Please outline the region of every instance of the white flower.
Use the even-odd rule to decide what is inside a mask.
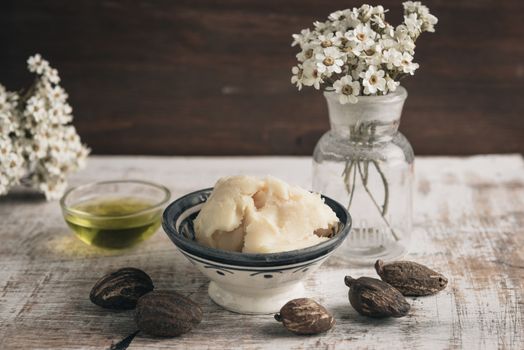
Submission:
[[[332,21],[334,25],[337,25],[339,21],[340,21],[345,19],[345,11],[344,11],[339,10],[332,13],[328,16],[328,19]]]
[[[299,91],[301,90],[303,85],[302,82],[302,76],[303,72],[302,65],[300,64],[297,66],[292,67],[292,72],[291,83],[296,85]]]
[[[61,198],[67,186],[67,182],[64,181],[60,179],[54,179],[51,181],[43,182],[39,184],[38,188],[45,194],[47,199],[52,200],[57,200]]]
[[[10,188],[18,183],[21,176],[22,176],[24,161],[17,149],[15,149],[13,141],[9,138],[0,138],[0,194],[6,194]]]
[[[438,19],[430,13],[428,8],[417,1],[408,1],[403,4],[404,8],[404,22],[394,27],[387,22],[385,16],[388,11],[381,6],[362,5],[361,7],[336,11],[330,14],[326,21],[315,21],[313,29],[304,29],[298,34],[293,35],[293,45],[299,45],[301,50],[297,55],[298,65],[292,69],[291,81],[300,90],[304,86],[312,86],[318,89],[337,90],[341,91],[342,84],[348,80],[358,86],[359,94],[385,94],[396,89],[399,84],[398,80],[407,74],[413,75],[418,66],[413,60],[416,40],[422,32],[433,31]],[[51,118],[63,120],[60,116],[59,109],[52,109]],[[354,100],[348,95],[339,93],[344,101]]]
[[[49,111],[48,114],[49,121],[53,124],[65,124],[69,123],[72,119],[72,116],[67,112],[70,108],[70,106],[66,104],[66,105],[55,104]]]
[[[361,51],[361,47],[358,42],[352,40],[348,40],[346,34],[348,33],[345,33],[345,38],[346,38],[344,46],[343,51],[350,55],[354,56],[358,56],[361,55],[362,49]]]
[[[28,182],[34,187],[43,191],[48,199],[61,197],[67,183],[67,175],[84,165],[89,149],[82,145],[76,130],[68,124],[72,121],[72,108],[67,102],[67,93],[58,85],[60,81],[57,70],[50,67],[49,63],[37,54],[28,59],[28,69],[36,74],[36,79],[30,89],[24,90],[21,95],[8,92],[0,84],[0,194],[6,193],[24,177],[24,183]]]
[[[416,2],[410,1],[406,1],[402,3],[404,10],[409,13],[416,12],[417,12],[419,7],[421,6],[421,2],[417,1]]]
[[[385,16],[385,12],[386,12],[383,7],[383,6],[380,5],[378,6],[373,7],[372,11],[371,20],[371,24],[379,28],[379,29],[383,29],[386,28]]]
[[[390,75],[386,76],[386,84],[387,90],[394,92],[400,84],[400,82],[396,81],[393,79],[388,76]]]
[[[385,12],[387,12],[382,5],[378,5],[378,6],[373,7],[373,11],[372,13],[381,17],[384,17]]]
[[[387,35],[383,35],[381,39],[379,41],[379,45],[385,50],[392,48],[396,48],[398,47],[398,43],[394,38],[393,40],[394,32],[392,36]]]
[[[332,39],[332,41],[333,45],[338,47],[342,50],[347,42],[348,41],[344,34],[346,34],[345,33],[341,31],[337,31]]]
[[[58,84],[60,82],[60,78],[58,75],[58,71],[55,69],[49,69],[46,73],[46,77],[50,82],[54,84]]]
[[[63,113],[66,114],[71,114],[73,110],[71,106],[67,103],[66,103],[62,106],[63,108]],[[67,121],[66,123],[62,123],[64,124],[68,123]]]
[[[358,24],[355,29],[346,33],[346,38],[351,41],[356,43],[358,51],[364,51],[368,49],[374,45],[375,41],[376,33],[370,28],[369,24]]]
[[[371,19],[372,24],[373,24],[379,28],[386,28],[386,24],[383,18],[377,15],[373,15]]]
[[[413,37],[417,37],[421,32],[422,23],[424,22],[417,17],[419,16],[415,13],[411,13],[406,16],[404,16],[404,23],[407,29],[410,36]]]
[[[413,75],[416,69],[420,66],[416,63],[412,63],[413,58],[409,53],[405,52],[404,52],[402,56],[402,58],[400,62],[400,68],[401,66],[403,72],[406,73]]]
[[[333,33],[329,33],[325,35],[322,35],[324,34],[318,36],[317,40],[319,44],[322,48],[326,48],[330,47],[334,45],[334,43],[333,43],[335,35]]]
[[[68,96],[64,89],[62,87],[58,86],[53,86],[55,87],[49,87],[49,89],[46,89],[45,93],[46,93],[48,99],[54,102],[58,102],[62,104],[67,100]]]
[[[315,21],[313,24],[317,32],[322,34],[325,31],[330,29],[332,25],[332,23],[328,21],[324,22]]]
[[[306,86],[312,86],[316,89],[319,90],[322,79],[316,66],[313,62],[305,62],[303,65],[302,84]]]
[[[298,45],[302,46],[309,41],[312,36],[312,34],[310,30],[308,29],[304,29],[298,34],[293,34],[292,36],[294,40],[293,41],[291,45],[292,47]]]
[[[315,54],[315,50],[320,50],[318,46],[316,46],[309,44],[305,44],[303,48],[296,56],[298,61],[300,62],[304,62],[309,59],[313,58]]]
[[[394,67],[401,67],[402,55],[397,49],[391,48],[390,49],[384,50],[382,53],[382,59],[383,57],[382,63],[385,63],[388,69],[394,69]]]
[[[362,22],[368,22],[373,14],[373,6],[372,6],[365,4],[358,9],[359,15],[358,19],[359,18]]]
[[[45,105],[45,100],[42,99],[37,96],[31,96],[27,101],[26,105],[26,109],[24,110],[24,114],[27,116],[32,116],[37,114],[43,110]]]
[[[339,28],[339,30],[344,30],[348,28],[352,28],[359,23],[357,18],[358,13],[349,9],[344,10],[336,11],[328,15],[328,19],[333,22],[332,23],[333,26]]]
[[[421,23],[420,27],[421,31],[434,32],[434,25],[437,24],[438,20],[434,15],[430,14],[429,8],[421,4],[421,2],[415,1],[417,2],[408,1],[403,3],[404,10],[406,15],[411,14],[417,14],[419,19],[420,19]]]
[[[421,29],[422,31],[431,32],[435,32],[435,30],[434,26],[438,23],[438,18],[433,15],[428,13],[427,15],[421,15],[422,23]]]
[[[335,27],[342,27],[347,25],[346,23],[349,10],[340,10],[332,13],[328,16],[328,19],[333,23],[331,24]]]
[[[381,31],[383,32],[381,38],[382,41],[389,40],[393,39],[395,31],[395,28],[388,23],[387,22],[383,30]]]
[[[359,60],[355,66],[353,68],[351,72],[351,75],[354,80],[357,80],[361,78],[361,76],[362,72],[366,71],[368,66],[365,61],[366,60]]]
[[[328,47],[323,49],[320,53],[316,54],[317,64],[317,69],[320,74],[325,72],[330,73],[341,73],[341,68],[344,62],[340,57],[342,56],[342,52],[336,47]]]
[[[339,102],[342,104],[351,103],[355,103],[358,101],[357,97],[360,93],[360,85],[358,81],[353,81],[351,76],[345,76],[340,79],[334,82],[333,87],[339,96]]]
[[[415,44],[406,26],[402,25],[398,25],[395,31],[395,38],[397,39],[398,45],[398,50],[401,51],[405,51],[409,53],[413,53],[415,48]]]
[[[317,89],[321,89],[320,88],[321,79],[315,66],[315,65],[307,61],[304,65],[300,64],[292,68],[293,75],[291,79],[291,83],[296,85],[299,91],[301,90],[303,85],[308,86],[313,86]]]
[[[400,24],[395,28],[395,32],[394,35],[397,40],[400,41],[409,39],[412,40],[409,36],[409,34],[408,30],[406,26],[402,24]]]
[[[379,91],[386,91],[386,81],[384,77],[385,73],[383,70],[379,70],[374,66],[369,66],[368,70],[360,74],[363,79],[364,93],[368,95],[375,94]]]
[[[35,55],[31,57],[27,60],[28,66],[29,71],[32,72],[39,74],[43,74],[45,72],[49,69],[49,64],[47,61],[43,60],[40,54],[35,54]]]
[[[382,63],[383,59],[382,54],[382,48],[380,44],[376,44],[376,45],[372,47],[365,51],[365,58],[364,56],[365,62],[369,65],[378,66]]]
[[[33,56],[29,57],[27,61],[28,67],[28,68],[31,72],[35,72],[42,64],[42,58],[40,54],[36,54]]]
[[[13,148],[11,140],[6,140],[6,138],[4,137],[0,137],[0,161],[3,161],[7,159],[8,155],[12,152]]]

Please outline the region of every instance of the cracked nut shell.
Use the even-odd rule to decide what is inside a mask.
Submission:
[[[362,315],[376,318],[391,317],[401,317],[406,316],[410,309],[410,305],[399,291],[387,283],[375,278],[365,277],[354,279],[349,276],[345,276],[345,284],[350,287],[348,296],[350,303],[356,311]]]
[[[285,327],[290,331],[296,334],[303,335],[311,335],[325,332],[332,328],[335,324],[335,319],[327,309],[312,299],[306,298],[300,298],[298,299],[294,299],[285,304],[278,313],[274,316],[277,321],[282,322]]]
[[[202,321],[203,314],[202,310],[198,304],[176,292],[170,291],[154,291],[141,297],[137,303],[135,319],[138,329],[152,336],[165,337],[173,337],[181,335],[188,332]]]
[[[112,309],[131,309],[135,308],[138,299],[143,295],[153,290],[154,286],[150,277],[142,270],[134,268],[122,268],[103,277],[95,283],[90,293],[90,300],[95,304],[102,307]]]
[[[423,296],[435,294],[446,288],[448,281],[445,276],[423,265],[415,262],[407,261],[398,261],[385,264],[382,260],[377,260],[375,267],[377,273],[383,281],[388,283],[400,291],[404,296]]]

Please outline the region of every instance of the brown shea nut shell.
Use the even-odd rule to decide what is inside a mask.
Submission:
[[[203,314],[202,310],[198,304],[178,293],[173,291],[153,291],[141,297],[137,303],[135,319],[138,329],[152,336],[165,337],[173,337],[181,335],[188,332],[202,321]]]
[[[350,288],[348,296],[350,303],[355,310],[362,315],[376,318],[391,317],[402,317],[407,315],[410,309],[410,305],[399,291],[387,283],[375,278],[365,277],[354,279],[349,276],[345,276],[345,284]]]
[[[435,294],[446,288],[448,281],[446,277],[439,273],[423,265],[409,261],[397,261],[385,264],[382,260],[377,260],[375,267],[377,273],[383,281],[388,283],[400,291],[404,296],[423,296]]]
[[[90,293],[90,300],[95,304],[102,307],[112,309],[131,309],[135,308],[138,299],[143,295],[153,290],[154,286],[150,277],[142,270],[134,268],[123,268],[106,275],[98,280],[93,287]]]
[[[275,315],[275,319],[280,322],[290,331],[296,334],[303,335],[312,335],[325,332],[331,329],[336,323],[334,318],[328,310],[312,299],[306,298],[300,298],[298,299],[294,299],[288,302],[281,308],[280,312]]]

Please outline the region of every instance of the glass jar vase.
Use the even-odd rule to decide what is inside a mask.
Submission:
[[[331,129],[322,136],[315,148],[313,158],[313,190],[333,198],[346,206],[353,219],[353,230],[344,244],[337,252],[338,258],[351,264],[362,265],[374,264],[377,259],[392,260],[400,258],[407,253],[412,229],[412,217],[413,173],[414,153],[409,141],[398,131],[403,105],[407,95],[406,89],[399,86],[395,91],[383,96],[359,96],[356,104],[341,104],[336,93],[332,92],[323,93],[327,101]]]

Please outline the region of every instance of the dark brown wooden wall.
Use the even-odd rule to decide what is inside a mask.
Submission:
[[[358,1],[280,0],[192,0],[180,1],[0,0],[0,82],[12,89],[17,89],[30,82],[31,76],[25,71],[25,59],[38,51],[59,69],[75,112],[75,123],[83,139],[97,154],[155,154],[186,155],[311,154],[316,141],[328,127],[325,103],[319,92],[308,90],[299,93],[290,83],[290,71],[296,50],[290,47],[290,35],[335,10],[360,5]],[[524,152],[524,0],[432,0],[425,2],[439,18],[437,33],[424,35],[419,39],[416,58],[421,66],[416,76],[404,81],[409,93],[401,128],[411,141],[417,154],[465,154],[501,152]],[[379,2],[391,10],[387,17],[395,25],[401,18],[401,1],[386,0]]]

